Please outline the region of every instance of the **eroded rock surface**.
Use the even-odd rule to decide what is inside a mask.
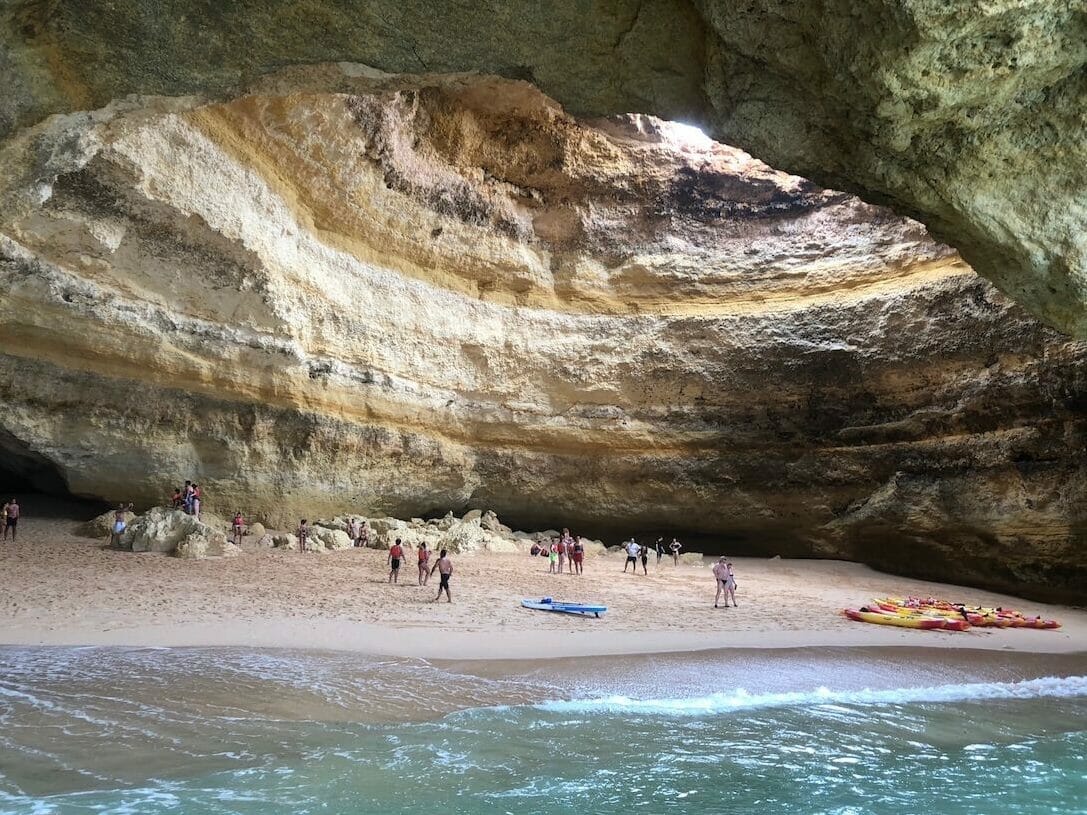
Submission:
[[[657,529],[711,535],[734,551],[850,557],[890,568],[1051,596],[1082,597],[1087,565],[1083,501],[1087,347],[1046,328],[988,285],[916,223],[769,168],[746,155],[641,116],[578,121],[530,85],[476,77],[387,77],[349,65],[283,73],[236,100],[134,97],[91,113],[55,116],[11,139],[0,150],[0,283],[0,429],[62,472],[73,492],[151,504],[180,478],[197,477],[211,507],[226,515],[238,507],[280,529],[346,510],[411,518],[484,505],[522,529],[563,524],[607,536]]]
[[[360,63],[399,73],[479,71],[533,82],[579,115],[639,112],[705,123],[724,141],[747,149],[772,164],[920,218],[1010,296],[1047,322],[1087,338],[1087,92],[1087,12],[1079,1],[1009,0],[970,4],[912,0],[830,0],[820,3],[783,3],[772,0],[684,0],[538,3],[521,0],[439,3],[418,0],[308,0],[304,2],[209,4],[186,0],[126,0],[90,4],[76,0],[14,0],[0,10],[0,64],[6,84],[0,103],[0,134],[34,124],[50,113],[96,109],[130,94],[189,95],[229,98],[282,66],[337,62]]]

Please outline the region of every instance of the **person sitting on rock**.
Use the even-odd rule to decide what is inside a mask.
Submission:
[[[186,513],[191,514],[191,504],[193,496],[193,486],[191,481],[186,480],[183,491],[182,498],[183,509]]]
[[[299,526],[296,532],[299,544],[299,551],[303,553],[307,552],[307,542],[309,533],[309,529],[307,519],[301,519]]]
[[[232,542],[236,545],[241,546],[244,533],[244,519],[240,510],[236,510],[232,522]]]
[[[184,500],[183,494],[180,488],[175,487],[171,499],[171,505],[173,509],[180,509]]]

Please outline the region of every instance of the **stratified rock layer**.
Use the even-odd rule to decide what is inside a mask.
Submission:
[[[1087,70],[1087,11],[1079,0],[996,0],[971,4],[913,0],[828,0],[818,3],[782,3],[777,0],[621,0],[605,3],[486,0],[470,3],[435,3],[428,0],[303,0],[289,3],[122,0],[96,4],[73,0],[13,0],[0,9],[0,65],[6,84],[0,103],[0,134],[35,123],[49,113],[93,109],[130,94],[201,95],[226,99],[280,66],[347,61],[400,73],[478,71],[532,81],[579,115],[639,112],[705,123],[724,141],[744,147],[772,164],[918,217],[1014,299],[1048,323],[1087,338]]]
[[[348,510],[408,517],[484,505],[523,529],[566,524],[606,536],[648,529],[705,534],[752,552],[848,557],[903,571],[1011,588],[1021,593],[1082,598],[1087,570],[1084,461],[1087,348],[1044,327],[996,292],[918,224],[782,173],[676,127],[634,116],[580,123],[529,85],[476,77],[389,77],[358,66],[327,66],[268,77],[254,92],[226,102],[141,96],[89,113],[55,116],[9,140],[0,151],[0,344],[0,438],[20,467],[55,467],[75,493],[152,504],[185,477],[201,482],[210,507],[287,525]]]

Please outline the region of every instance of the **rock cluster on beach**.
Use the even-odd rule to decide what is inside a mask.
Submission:
[[[390,76],[359,65],[323,64],[268,73],[240,92],[105,98],[93,111],[23,119],[0,146],[0,452],[32,481],[50,476],[76,494],[153,505],[186,473],[199,477],[211,509],[227,514],[237,507],[279,529],[355,506],[364,517],[418,517],[483,505],[525,529],[564,523],[592,535],[618,536],[653,528],[713,536],[736,552],[848,558],[927,577],[974,582],[1039,595],[1081,597],[1086,580],[1087,345],[1052,331],[995,290],[915,222],[788,174],[645,116],[576,119],[529,83],[463,75]],[[459,529],[465,547],[507,539],[481,526]],[[194,531],[191,551],[220,551],[221,543]],[[429,536],[433,525],[406,523],[407,534]]]

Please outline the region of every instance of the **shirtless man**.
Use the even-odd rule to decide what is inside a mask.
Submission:
[[[369,545],[370,537],[370,531],[368,525],[368,521],[363,520],[359,531],[356,543],[357,547],[366,547]]]
[[[641,548],[633,537],[624,544],[627,555],[623,570],[625,574],[628,566],[633,564],[633,571],[632,573],[636,575],[638,557],[641,550]]]
[[[444,590],[447,596],[447,602],[451,602],[451,597],[449,583],[453,570],[453,565],[447,554],[447,550],[442,549],[438,560],[430,571],[431,575],[437,569],[440,574],[440,581],[438,593],[433,602],[439,602],[442,591]]]
[[[728,591],[727,587],[728,575],[728,568],[726,563],[726,559],[723,555],[713,566],[712,571],[716,581],[716,590],[714,608],[718,608],[719,600],[723,594],[725,598],[724,608],[728,608]]]
[[[390,567],[389,579],[388,583],[398,583],[398,575],[403,557],[403,547],[400,538],[397,538],[393,546],[391,546],[388,552],[387,562]]]
[[[11,535],[11,541],[16,542],[17,523],[20,516],[20,508],[15,497],[12,497],[10,501],[3,506],[3,521],[4,525],[3,540],[7,540],[9,531]]]

